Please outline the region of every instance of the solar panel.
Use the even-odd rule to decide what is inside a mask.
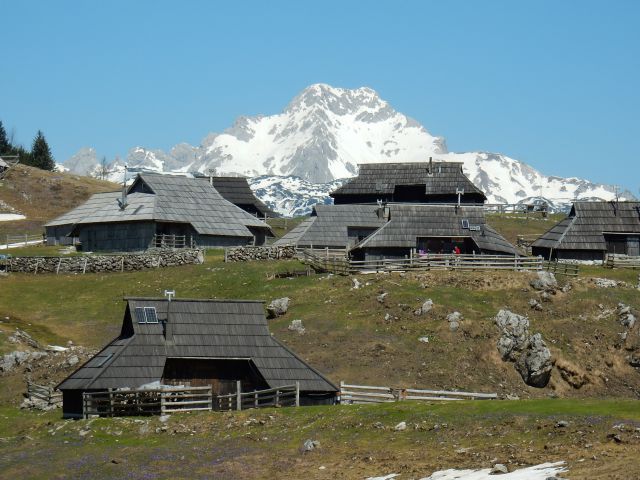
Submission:
[[[144,312],[146,316],[146,323],[158,324],[158,320],[155,307],[144,307]]]
[[[145,312],[143,307],[136,307],[135,310],[135,315],[136,319],[139,324],[147,323],[146,318]]]

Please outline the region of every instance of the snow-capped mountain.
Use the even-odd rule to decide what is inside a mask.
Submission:
[[[269,116],[239,117],[233,126],[222,133],[210,133],[202,140],[201,145],[178,144],[168,152],[138,146],[130,149],[125,164],[139,170],[184,173],[195,171],[206,173],[213,171],[218,175],[241,175],[258,178],[250,182],[260,198],[282,214],[307,211],[312,201],[330,202],[327,189],[336,181],[357,175],[357,163],[427,161],[431,156],[435,160],[463,162],[465,172],[486,194],[490,203],[516,203],[529,198],[545,197],[556,204],[565,204],[576,198],[592,198],[611,199],[615,197],[615,187],[576,178],[547,177],[525,163],[500,154],[479,152],[463,153],[448,153],[445,140],[430,133],[416,121],[396,111],[374,91],[368,88],[349,89],[335,88],[325,84],[316,84],[305,89],[279,114]],[[95,151],[88,149],[77,154],[65,163],[68,168],[83,174],[96,172],[88,166],[91,158],[96,158]],[[124,163],[116,162],[111,168],[111,178],[121,182]],[[633,198],[628,192],[622,192],[622,197]]]

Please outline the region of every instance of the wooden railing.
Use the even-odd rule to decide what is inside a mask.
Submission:
[[[27,382],[27,398],[34,398],[45,402],[49,405],[53,406],[58,407],[62,406],[62,393],[56,390],[52,387],[38,385],[31,382]]]
[[[543,270],[543,257],[524,257],[493,255],[465,255],[443,254],[430,254],[402,259],[381,259],[360,261],[328,256],[322,257],[307,249],[301,249],[299,253],[301,261],[309,265],[317,271],[322,271],[345,275],[366,272],[382,272],[416,270],[422,271],[429,270],[499,270],[532,271]]]
[[[255,408],[289,406],[299,406],[299,383],[270,389],[248,392],[241,392],[238,384],[236,393],[217,396],[214,400],[213,410],[242,410],[251,408]]]
[[[640,268],[640,256],[632,256],[617,254],[607,254],[605,261],[605,266],[609,268],[629,268],[633,269]]]
[[[555,261],[544,262],[544,269],[557,275],[572,276],[577,276],[579,272],[579,266],[575,264],[562,263]]]
[[[340,403],[348,404],[384,403],[410,400],[433,401],[485,400],[494,400],[498,398],[497,394],[493,393],[481,393],[450,391],[401,388],[356,385],[352,385],[340,382]]]
[[[299,383],[266,390],[242,392],[240,388],[240,382],[237,382],[237,393],[226,395],[214,395],[211,386],[195,387],[169,387],[157,389],[109,390],[101,392],[89,392],[83,394],[83,418],[96,415],[109,417],[126,416],[155,415],[169,413],[220,410],[238,410],[276,406],[299,406]]]
[[[28,234],[20,234],[6,235],[5,237],[6,247],[3,246],[3,248],[16,247],[27,246],[42,243],[44,242],[42,235],[34,234]]]
[[[195,242],[192,236],[182,235],[155,234],[152,240],[151,247],[154,248],[195,248]]]

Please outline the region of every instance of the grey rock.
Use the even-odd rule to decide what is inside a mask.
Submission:
[[[352,278],[352,286],[351,290],[353,290],[358,289],[362,287],[362,284],[356,277]]]
[[[403,431],[407,429],[407,425],[405,421],[403,421],[399,423],[394,427],[395,432],[396,431]]]
[[[543,302],[550,302],[552,299],[552,297],[550,293],[546,291],[545,291],[541,293],[540,298],[541,298]]]
[[[414,314],[418,315],[418,316],[427,314],[428,313],[432,310],[433,306],[434,305],[432,300],[431,299],[427,299],[422,305],[421,307],[414,311]]]
[[[537,311],[542,311],[543,309],[543,307],[541,303],[536,299],[530,299],[528,303],[531,308]]]
[[[66,361],[67,365],[72,366],[73,366],[79,363],[79,359],[77,355],[71,355]]]
[[[551,359],[551,354],[544,341],[540,333],[531,336],[524,350],[516,361],[516,369],[520,374],[526,384],[538,388],[543,388],[548,384],[553,366]]]
[[[459,328],[459,323],[455,321],[451,321],[453,322],[449,322],[449,328],[451,332],[456,332]]]
[[[380,294],[376,297],[376,298],[379,303],[384,303],[386,296],[387,298],[388,292],[384,292]]]
[[[508,469],[504,464],[496,463],[492,468],[490,472],[490,475],[501,474],[506,474],[508,473]]]
[[[554,274],[552,272],[542,271],[537,271],[535,279],[531,280],[530,284],[532,288],[536,290],[545,291],[550,291],[554,290],[558,288],[558,284]]]
[[[594,281],[596,287],[601,288],[613,288],[618,287],[619,283],[618,281],[604,278],[595,278]]]
[[[300,334],[304,334],[305,332],[305,328],[303,325],[302,320],[298,319],[294,319],[290,324],[288,327],[288,330],[293,331],[294,331]]]
[[[308,439],[304,442],[303,447],[303,451],[305,452],[309,452],[315,450],[315,449],[320,447],[320,442],[315,440]]]
[[[170,415],[168,415],[164,414],[166,415],[162,415],[159,417],[159,421],[162,423],[166,423],[170,418]]]
[[[446,320],[449,322],[458,322],[458,323],[463,320],[463,317],[461,313],[457,311],[455,311],[447,315]]]
[[[496,324],[501,330],[501,336],[497,343],[498,350],[503,360],[514,360],[518,352],[524,348],[528,339],[528,334],[529,322],[528,318],[503,309],[499,311],[494,320]]]
[[[555,425],[556,428],[564,428],[569,426],[569,422],[564,420],[560,420],[562,421],[558,421]]]
[[[267,306],[267,310],[269,318],[275,318],[284,315],[288,310],[290,299],[287,297],[283,297],[274,300]]]

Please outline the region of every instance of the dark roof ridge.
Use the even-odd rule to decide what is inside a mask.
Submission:
[[[191,298],[175,298],[175,297],[171,299],[171,302],[191,302],[214,303],[261,303],[263,304],[267,302],[263,300],[255,300],[233,299],[213,299]],[[141,301],[145,300],[154,301],[168,301],[167,297],[146,297],[128,296],[124,296],[123,299],[125,301]]]

